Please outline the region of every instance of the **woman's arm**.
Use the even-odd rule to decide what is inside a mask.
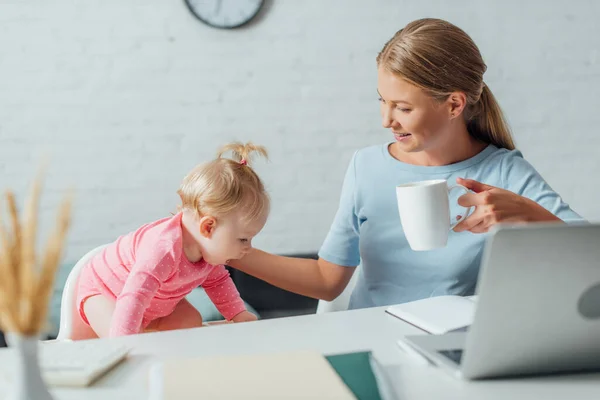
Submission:
[[[355,196],[356,180],[355,153],[346,172],[340,198],[339,208],[329,232],[319,252],[319,260],[278,256],[254,249],[240,260],[234,260],[229,264],[233,267],[283,289],[310,297],[331,301],[340,295],[346,287],[351,278],[356,266],[360,263],[359,242],[359,222],[355,210]]]
[[[310,297],[331,301],[341,294],[350,280],[356,266],[343,266],[331,263],[321,258],[317,260],[287,257],[270,254],[257,249],[253,250],[240,260],[231,260],[230,266],[286,290]]]
[[[460,197],[458,203],[464,207],[475,207],[474,211],[453,229],[457,232],[468,231],[474,233],[485,233],[492,227],[499,223],[557,222],[562,222],[562,220],[534,201],[507,190],[491,186],[469,179],[457,179],[458,183],[473,191],[475,193],[468,193]]]
[[[456,232],[467,230],[474,233],[486,232],[494,225],[500,223],[507,223],[514,224],[536,222],[581,222],[585,220],[571,209],[568,204],[563,201],[560,195],[553,190],[529,162],[523,158],[521,152],[514,150],[504,155],[495,167],[500,170],[502,188],[491,186],[469,179],[457,179],[458,183],[475,192],[462,195],[458,203],[463,206],[475,206],[473,213],[455,227]]]

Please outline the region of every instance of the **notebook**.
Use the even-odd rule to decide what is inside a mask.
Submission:
[[[385,310],[386,312],[430,334],[444,334],[451,331],[466,330],[472,323],[476,306],[477,296],[464,297],[451,295],[434,297],[391,306]]]
[[[383,400],[397,398],[394,394],[389,392],[393,390],[387,381],[387,377],[382,369],[381,365],[372,355],[370,351],[358,352],[330,355],[325,357],[344,382],[354,394],[358,400]]]
[[[151,398],[158,400],[182,400],[203,398],[216,400],[221,399],[312,399],[353,400],[358,399],[340,377],[327,359],[317,352],[307,351],[250,355],[222,356],[170,360],[155,364],[151,369],[149,378]]]

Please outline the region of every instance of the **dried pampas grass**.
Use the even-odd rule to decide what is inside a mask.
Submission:
[[[3,330],[26,336],[40,335],[45,327],[49,303],[53,289],[55,277],[61,258],[70,221],[71,207],[71,196],[67,197],[60,206],[56,224],[45,249],[38,259],[36,252],[36,237],[38,225],[38,210],[42,184],[41,174],[34,182],[31,192],[26,202],[22,219],[20,220],[14,194],[8,190],[5,195],[11,227],[7,229],[2,218],[2,212],[0,208],[0,325]]]

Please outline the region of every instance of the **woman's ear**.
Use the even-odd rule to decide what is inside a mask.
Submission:
[[[212,235],[216,226],[216,219],[213,217],[209,216],[205,216],[200,219],[200,233],[203,237],[207,238],[211,238]]]
[[[467,104],[467,99],[465,94],[461,92],[453,92],[448,96],[447,100],[447,104],[450,118],[453,119],[460,116]]]

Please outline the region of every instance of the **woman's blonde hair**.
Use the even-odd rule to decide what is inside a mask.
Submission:
[[[186,209],[194,211],[198,216],[212,216],[216,218],[222,217],[236,210],[242,210],[247,221],[251,221],[269,212],[270,199],[261,180],[256,173],[250,166],[252,157],[255,153],[267,158],[267,152],[265,148],[251,143],[244,144],[237,142],[225,145],[218,151],[216,160],[199,165],[189,172],[182,182],[178,191],[182,203],[179,209]],[[224,154],[230,152],[233,158],[225,158]]]
[[[463,30],[448,22],[438,19],[421,19],[412,22],[395,34],[385,45],[376,58],[377,65],[424,90],[435,99],[443,101],[453,92],[464,92],[467,98],[467,105],[463,113],[470,135],[486,143],[511,150],[515,148],[512,136],[499,106],[491,91],[483,81],[483,76],[487,68],[475,43]]]

